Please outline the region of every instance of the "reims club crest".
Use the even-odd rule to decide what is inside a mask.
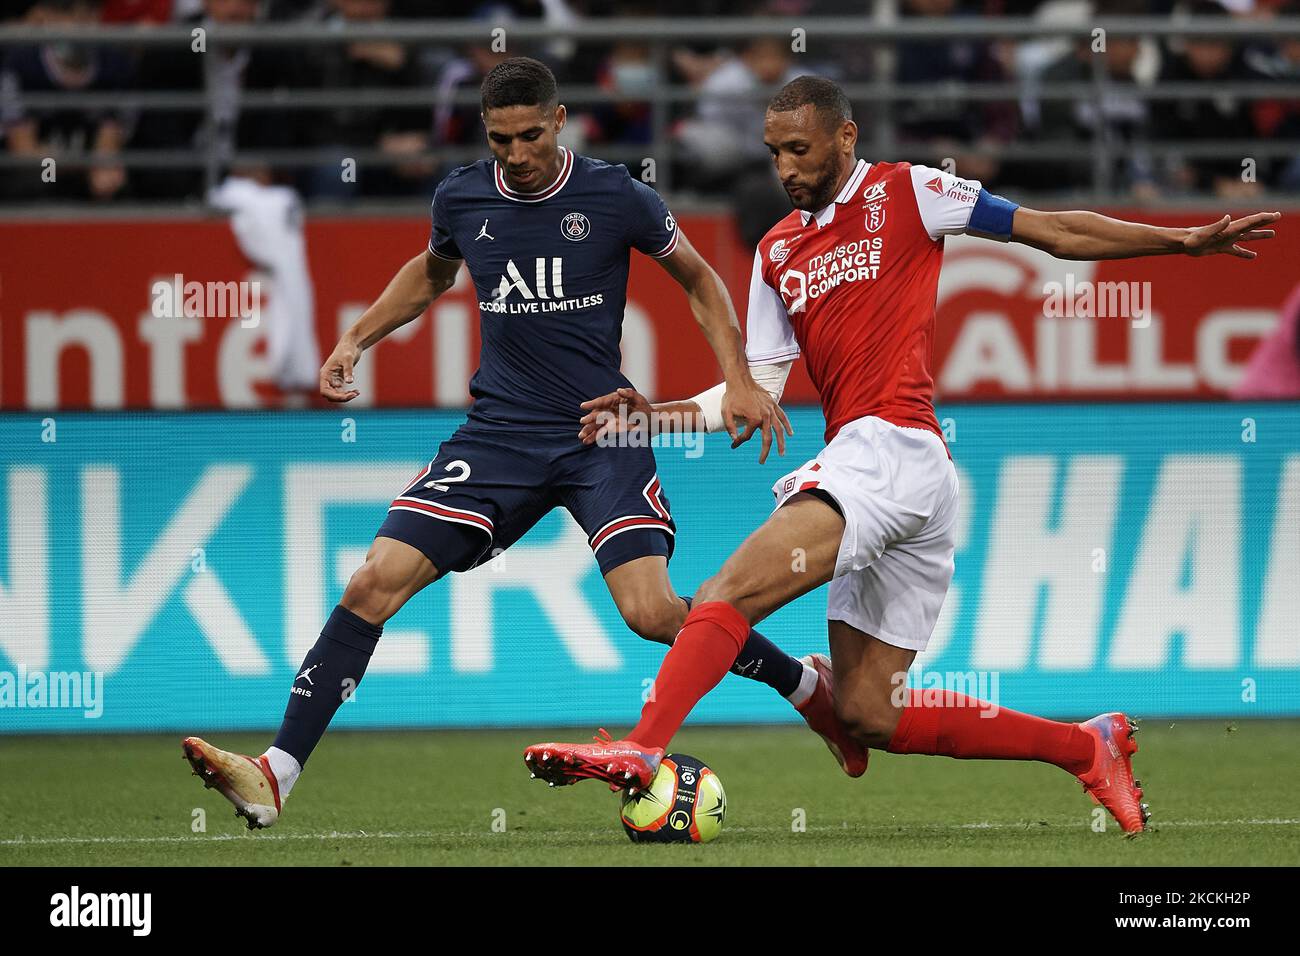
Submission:
[[[884,225],[885,219],[885,212],[883,203],[877,203],[868,206],[865,218],[865,228],[870,233],[876,233]]]
[[[880,181],[868,185],[862,193],[863,205],[866,210],[865,219],[865,227],[868,233],[876,233],[883,227],[886,218],[885,203],[888,198],[886,191],[886,182]]]

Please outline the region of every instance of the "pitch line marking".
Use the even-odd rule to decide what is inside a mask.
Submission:
[[[359,831],[337,832],[328,833],[228,834],[138,837],[123,836],[30,838],[24,837],[0,839],[0,846],[31,847],[62,845],[180,844],[209,842],[314,840],[318,841],[339,840],[439,839],[483,836],[481,831],[459,832],[420,831],[416,832]],[[1269,818],[1261,819],[1157,821],[1156,827],[1275,826],[1300,826],[1300,819]],[[966,830],[1029,830],[1037,828],[1034,823],[997,823],[985,822],[950,825],[915,825],[902,828],[925,831]],[[812,831],[894,829],[900,825],[877,823],[868,825],[808,827]],[[771,832],[770,828],[756,827],[727,827],[729,833]],[[605,834],[608,830],[587,831],[591,834]],[[1079,824],[1076,828],[1083,828],[1087,824]]]

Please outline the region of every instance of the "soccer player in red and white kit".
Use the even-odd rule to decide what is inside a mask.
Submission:
[[[903,753],[1046,761],[1067,771],[1130,832],[1142,830],[1149,815],[1131,765],[1136,725],[1121,713],[1104,714],[1080,724],[1050,721],[954,693],[897,692],[916,655],[930,639],[952,575],[959,483],[934,413],[930,364],[944,235],[963,233],[1028,244],[1064,259],[1102,259],[1164,254],[1255,256],[1241,244],[1271,237],[1279,213],[1262,213],[1187,230],[1124,222],[1089,212],[1041,212],[1018,206],[969,181],[936,169],[904,163],[871,163],[855,158],[857,133],[844,92],[828,80],[805,76],[790,82],[772,99],[766,115],[765,140],[795,210],[770,230],[757,248],[749,297],[747,355],[754,378],[779,396],[792,361],[802,354],[826,415],[826,446],[818,456],[774,485],[777,509],[697,592],[695,603],[665,659],[639,723],[626,739],[585,744],[547,743],[528,748],[524,759],[535,775],[556,784],[594,777],[631,790],[647,787],[670,740],[698,700],[723,678],[754,623],[827,581],[830,658],[815,656],[818,669],[833,675],[834,708],[844,731],[831,745],[853,776],[865,772],[868,747]],[[590,402],[582,437],[595,442],[641,416],[608,414],[628,405],[663,427],[686,420],[695,428],[720,429],[723,385],[688,401],[651,406],[630,388]]]

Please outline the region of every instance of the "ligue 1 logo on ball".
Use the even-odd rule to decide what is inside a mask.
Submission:
[[[590,232],[590,222],[584,214],[575,212],[565,216],[561,223],[561,231],[565,238],[575,242],[586,238]]]

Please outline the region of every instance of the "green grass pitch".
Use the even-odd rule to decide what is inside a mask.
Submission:
[[[672,748],[705,759],[720,775],[729,800],[721,839],[706,846],[637,846],[627,841],[617,821],[617,797],[595,781],[555,790],[528,779],[520,756],[525,745],[545,739],[582,739],[581,732],[544,730],[340,733],[327,735],[274,829],[250,834],[215,791],[205,791],[182,759],[178,736],[0,737],[0,865],[765,865],[1295,865],[1300,863],[1300,761],[1295,760],[1300,723],[1277,721],[1165,721],[1144,720],[1135,765],[1153,808],[1155,831],[1125,840],[1109,817],[1104,834],[1091,829],[1093,805],[1070,776],[1048,765],[873,754],[869,772],[860,781],[845,778],[817,738],[797,727],[703,727],[683,730]],[[218,746],[260,753],[268,736],[212,734]],[[195,809],[205,810],[206,832],[194,832]]]

